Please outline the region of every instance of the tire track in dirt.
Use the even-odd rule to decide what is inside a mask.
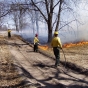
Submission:
[[[81,86],[84,88],[87,88],[88,87],[87,83],[88,85],[88,80],[87,76],[80,74],[74,71],[67,69],[69,70],[65,69],[61,64],[58,68],[53,68],[52,65],[54,64],[54,60],[51,58],[45,56],[39,53],[34,53],[32,47],[29,47],[31,46],[24,44],[26,45],[20,45],[24,43],[23,42],[19,40],[13,41],[15,40],[11,40],[9,41],[13,43],[14,41],[17,45],[18,46],[13,46],[9,45],[9,48],[12,54],[15,58],[15,59],[18,63],[19,64],[20,62],[22,70],[24,70],[23,72],[25,71],[26,72],[25,75],[26,76],[28,81],[31,83],[38,84],[37,87],[38,88],[38,86],[42,88],[67,88],[65,87],[72,88],[77,88]]]

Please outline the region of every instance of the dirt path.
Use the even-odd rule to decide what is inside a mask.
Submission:
[[[9,51],[11,55],[11,59],[15,65],[15,66],[19,68],[19,74],[23,74],[24,78],[26,78],[26,84],[29,86],[25,87],[18,87],[21,88],[88,88],[88,76],[81,74],[78,73],[70,69],[65,69],[63,66],[63,65],[58,66],[58,68],[54,68],[53,66],[55,62],[52,58],[47,57],[39,53],[37,53],[33,52],[33,48],[28,45],[14,36],[13,35],[11,39],[9,39],[6,37],[4,37],[4,41],[6,41],[6,44],[5,44],[8,48],[9,49],[5,49]]]

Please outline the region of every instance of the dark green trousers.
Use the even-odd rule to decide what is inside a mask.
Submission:
[[[60,49],[58,47],[54,47],[53,50],[55,56],[56,62],[55,61],[55,66],[58,66],[60,62]]]
[[[34,52],[37,52],[38,50],[38,43],[35,43],[34,46]]]
[[[11,36],[11,33],[9,31],[8,33],[8,38],[12,37]]]

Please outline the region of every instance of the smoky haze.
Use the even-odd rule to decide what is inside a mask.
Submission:
[[[86,26],[82,27],[78,27],[80,28],[77,30],[73,30],[67,31],[69,30],[64,31],[60,31],[58,36],[62,39],[61,40],[62,44],[69,43],[74,43],[82,41],[88,41],[88,30]],[[20,32],[21,36],[27,40],[28,41],[32,43],[33,43],[33,39],[35,35],[34,33],[33,35],[33,31],[27,29],[25,30]],[[48,37],[47,30],[43,31],[39,31],[39,35],[38,33],[39,36],[38,37],[40,41],[41,44],[46,44],[48,39]]]

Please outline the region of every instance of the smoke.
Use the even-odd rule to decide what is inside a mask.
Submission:
[[[74,43],[82,41],[88,41],[88,28],[87,24],[88,26],[87,22],[85,25],[80,25],[77,30],[71,30],[67,31],[69,30],[63,31],[61,31],[59,35],[59,37],[60,37],[63,44],[66,43]]]

